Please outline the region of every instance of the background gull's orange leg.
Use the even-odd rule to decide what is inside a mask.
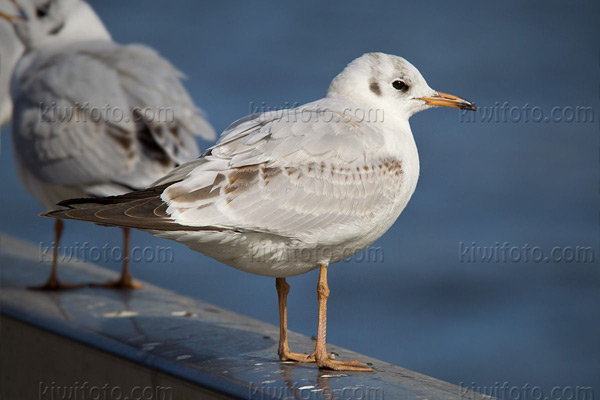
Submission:
[[[286,282],[285,278],[276,278],[276,286],[278,295],[280,323],[280,336],[278,352],[280,360],[285,361],[310,362],[315,362],[315,357],[312,355],[291,352],[288,345],[287,330],[287,298],[290,288],[289,284]]]
[[[133,278],[129,270],[129,244],[130,228],[122,228],[124,237],[123,246],[123,265],[121,275],[119,279],[114,281],[109,281],[105,283],[97,284],[92,284],[89,286],[98,287],[112,288],[133,289],[138,289],[144,286],[143,284],[138,282],[134,282]]]
[[[57,271],[58,253],[60,240],[64,226],[62,219],[56,219],[54,226],[55,234],[52,263],[50,275],[47,281],[43,285],[31,286],[27,289],[38,290],[57,290],[79,288],[85,286],[84,284],[79,284],[60,282],[57,276]]]
[[[328,265],[325,264],[320,267],[319,279],[317,288],[318,298],[318,327],[317,340],[315,350],[315,356],[317,365],[321,368],[343,371],[355,371],[370,372],[374,370],[367,365],[356,360],[350,361],[338,361],[330,359],[326,350],[327,299],[328,299],[330,292],[327,281],[327,269]]]

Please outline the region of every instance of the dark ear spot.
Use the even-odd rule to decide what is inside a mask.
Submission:
[[[65,23],[63,22],[61,23],[48,32],[49,34],[54,35],[60,32],[64,27]]]
[[[36,12],[36,16],[39,18],[45,18],[48,14],[51,5],[51,1],[48,1],[44,4],[42,4],[37,7]]]
[[[378,96],[381,96],[381,91],[380,87],[378,83],[374,81],[371,81],[369,87],[372,92]]]

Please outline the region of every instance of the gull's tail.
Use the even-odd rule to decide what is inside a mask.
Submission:
[[[92,222],[99,225],[148,230],[174,231],[179,230],[208,230],[208,227],[189,227],[181,225],[175,222],[166,211],[168,206],[161,198],[161,194],[168,184],[128,193],[122,195],[97,198],[80,198],[61,201],[58,205],[67,208],[52,210],[40,214],[39,216]]]

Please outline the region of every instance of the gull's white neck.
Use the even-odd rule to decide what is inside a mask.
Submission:
[[[71,43],[83,41],[102,40],[112,41],[112,37],[100,19],[91,8],[90,6],[84,3],[81,3],[80,7],[86,7],[88,10],[82,10],[78,16],[72,16],[66,24],[59,36],[61,44]]]
[[[409,116],[402,112],[385,106],[385,104],[379,105],[376,104],[368,105],[368,101],[357,101],[344,95],[329,91],[326,98],[339,101],[343,104],[353,106],[350,108],[360,108],[365,116],[376,117],[376,121],[366,122],[376,124],[378,129],[383,135],[386,144],[378,151],[399,158],[411,158],[415,159],[418,165],[418,156],[416,146],[409,122]]]

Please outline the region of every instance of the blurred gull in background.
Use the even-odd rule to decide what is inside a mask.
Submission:
[[[26,49],[14,72],[11,83],[11,93],[14,105],[12,120],[12,136],[17,167],[22,183],[33,196],[47,208],[53,208],[60,200],[76,197],[98,197],[116,195],[144,188],[178,165],[197,157],[200,153],[194,135],[213,140],[216,134],[181,84],[182,73],[149,47],[138,45],[120,45],[115,43],[99,18],[88,4],[79,0],[53,0],[41,2],[17,2],[20,16],[3,11],[0,16],[10,21]],[[63,224],[60,219],[55,222],[55,237],[52,269],[48,281],[37,289],[55,289],[81,286],[59,282],[56,273],[56,258]],[[140,287],[132,279],[128,266],[128,251],[129,229],[124,229],[123,267],[120,279],[97,286],[132,288]]]

